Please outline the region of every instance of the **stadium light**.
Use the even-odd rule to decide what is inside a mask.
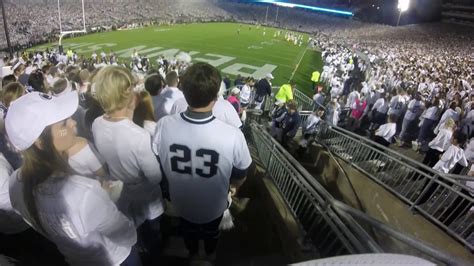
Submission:
[[[399,0],[398,3],[398,9],[401,11],[399,12],[404,12],[408,10],[410,5],[410,0]]]
[[[398,3],[399,14],[397,24],[398,27],[402,13],[408,10],[410,5],[410,0],[399,0]]]

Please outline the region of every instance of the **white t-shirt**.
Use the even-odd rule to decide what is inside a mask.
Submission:
[[[248,104],[250,101],[251,93],[251,89],[248,85],[244,85],[241,90],[240,95],[240,102],[243,104]]]
[[[438,107],[436,106],[432,106],[428,108],[422,117],[428,119],[433,120],[437,120],[438,118]]]
[[[145,220],[153,219],[159,216],[164,212],[160,184],[162,176],[159,164],[151,148],[151,138],[147,131],[127,119],[116,122],[112,122],[105,120],[102,115],[96,119],[92,126],[92,130],[96,147],[98,151],[107,164],[111,177],[124,182],[121,196],[117,203],[121,211],[129,217],[133,219],[137,227]]]
[[[355,103],[357,99],[360,99],[360,93],[357,91],[351,91],[353,92],[349,93],[346,104],[346,107],[351,107]]]
[[[306,134],[311,134],[315,132],[317,124],[321,121],[321,118],[312,114],[307,118],[306,125],[304,129],[303,128],[303,133]]]
[[[50,178],[39,186],[35,191],[36,204],[41,224],[44,228],[46,237],[55,243],[70,265],[118,265],[126,259],[137,239],[136,230],[132,222],[121,213],[97,181],[89,178],[73,175],[75,176]],[[10,194],[13,207],[31,224],[31,220],[23,195],[23,184],[20,180],[19,171],[15,171],[10,178]]]
[[[392,137],[396,134],[396,123],[387,123],[382,125],[381,125],[374,135],[382,137],[388,142],[390,142],[392,141]]]
[[[150,136],[153,136],[154,132],[155,132],[156,126],[157,123],[154,121],[145,120],[143,126],[144,130],[148,132]]]
[[[474,139],[471,139],[466,145],[465,150],[464,148],[466,159],[469,161],[474,161]]]
[[[451,140],[453,133],[452,129],[442,128],[434,139],[429,143],[429,147],[438,151],[443,152],[447,150],[451,144]]]
[[[403,113],[406,107],[408,100],[408,98],[404,96],[400,95],[393,96],[390,102],[389,105],[388,115],[392,115],[393,114],[399,116]]]
[[[436,164],[433,168],[433,169],[443,173],[449,173],[450,170],[458,163],[463,166],[467,167],[468,164],[464,153],[463,149],[460,148],[454,145],[451,145],[442,156],[441,158]]]
[[[9,178],[13,171],[12,167],[5,158],[3,154],[0,153],[0,233],[7,234],[15,234],[24,231],[30,227],[24,222],[22,217],[16,213],[12,206],[10,201],[9,186]]]
[[[452,119],[456,122],[459,121],[460,114],[456,112],[457,111],[451,109],[447,109],[443,114],[438,124],[434,130],[434,133],[437,134],[440,128],[445,124],[447,120],[451,118]]]
[[[200,119],[194,118],[187,112],[165,117],[158,122],[156,131],[153,141],[153,150],[160,159],[164,173],[168,181],[171,200],[179,215],[188,221],[201,224],[209,222],[221,216],[228,206],[227,200],[230,182],[233,171],[242,171],[247,169],[252,161],[245,138],[240,130],[217,119],[209,113],[206,117]]]
[[[82,176],[89,177],[94,179],[96,178],[95,174],[98,170],[102,168],[103,163],[97,154],[94,152],[88,143],[84,148],[77,153],[69,157],[68,162],[71,168],[78,174]]]
[[[380,98],[376,100],[372,108],[376,111],[380,113],[386,114],[388,110],[388,104],[384,98]]]
[[[425,108],[425,106],[423,102],[422,101],[418,101],[415,99],[414,99],[410,101],[407,108],[407,111],[404,118],[411,121],[414,120],[421,115]]]
[[[216,102],[213,108],[213,115],[218,119],[228,124],[238,128],[242,127],[242,123],[235,109],[231,103],[225,100],[221,95]],[[171,114],[175,114],[183,112],[187,110],[188,105],[184,97],[175,101],[171,110]]]
[[[157,121],[163,117],[170,114],[171,113],[171,109],[175,101],[181,98],[185,98],[183,94],[178,88],[174,87],[165,87],[162,91],[157,97],[158,99],[153,103],[157,104],[154,106],[155,110],[155,118]]]

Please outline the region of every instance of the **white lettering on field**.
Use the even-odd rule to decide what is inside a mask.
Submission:
[[[130,58],[135,51],[140,55],[142,55],[142,56],[148,53],[163,49],[164,48],[160,47],[147,48],[147,46],[141,45],[139,46],[137,46],[121,50],[117,51],[116,54],[120,57],[126,58]]]
[[[91,53],[95,51],[95,52],[100,53],[101,51],[102,50],[108,48],[113,47],[117,45],[116,43],[100,43],[102,44],[97,44],[90,46],[89,46],[84,49],[80,49],[76,51],[79,53]]]
[[[196,61],[205,62],[215,67],[225,64],[237,58],[233,57],[231,57],[222,55],[214,54],[206,54],[203,56],[210,57],[212,58],[204,58],[200,57],[193,59]]]
[[[225,68],[221,70],[223,71],[221,72],[232,75],[251,76],[255,78],[260,79],[264,77],[267,73],[271,73],[278,67],[275,65],[269,64],[265,64],[265,65],[261,67],[244,64],[236,63]],[[251,71],[249,72],[245,72],[241,70],[247,69]]]

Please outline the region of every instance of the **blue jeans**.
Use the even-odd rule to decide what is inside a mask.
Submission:
[[[418,142],[422,143],[420,142],[426,141],[431,138],[434,134],[433,130],[436,125],[436,120],[427,119],[425,118],[421,126],[418,138]]]
[[[417,130],[417,124],[418,120],[414,119],[415,120],[403,119],[401,132],[400,133],[400,139],[403,141],[411,141],[415,135]]]

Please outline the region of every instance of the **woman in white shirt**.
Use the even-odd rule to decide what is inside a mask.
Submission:
[[[451,144],[447,150],[443,154],[440,158],[438,162],[433,166],[433,170],[435,170],[441,173],[446,174],[448,173],[458,164],[463,167],[467,167],[467,161],[464,152],[464,150],[459,147],[463,146],[466,141],[466,135],[460,131],[456,131],[453,135],[451,140]],[[421,191],[425,191],[426,187],[429,187],[426,191],[418,201],[418,204],[422,204],[429,200],[436,191],[440,184],[434,182],[430,184],[430,180],[426,180],[424,185]],[[453,170],[453,174],[459,174],[459,172],[454,172]]]
[[[70,265],[119,265],[134,259],[138,256],[136,252],[132,252],[132,247],[136,242],[136,232],[132,222],[120,212],[95,180],[73,174],[67,162],[66,152],[74,143],[76,122],[69,117],[78,109],[78,93],[71,92],[55,97],[33,91],[13,102],[6,118],[6,130],[12,145],[23,153],[24,162],[21,168],[13,173],[10,179],[10,197],[13,208],[36,230],[55,243]]]
[[[247,78],[244,85],[243,86],[240,93],[240,97],[241,107],[244,109],[249,105],[251,100],[252,88],[254,84],[254,82],[253,78]]]
[[[132,121],[136,103],[136,99],[134,91],[135,81],[129,70],[123,67],[109,66],[100,70],[94,80],[96,91],[96,97],[106,114],[95,119],[92,128],[96,148],[107,164],[111,178],[123,182],[123,189],[117,204],[120,210],[135,223],[140,232],[145,244],[152,254],[157,254],[158,243],[160,218],[164,211],[162,195],[160,184],[162,176],[160,165],[152,151],[150,134]]]
[[[396,123],[397,119],[396,115],[390,115],[387,122],[387,123],[382,125],[376,130],[374,140],[375,142],[387,147],[392,143],[393,137],[395,135],[396,131]]]
[[[455,121],[453,122],[458,122],[460,118],[461,112],[461,110],[454,101],[450,105],[450,106],[443,114],[437,126],[435,127],[434,132],[436,134],[438,134],[439,130],[445,123],[448,119],[451,119]]]
[[[451,140],[456,124],[452,119],[448,119],[445,124],[443,128],[440,129],[436,137],[428,144],[429,148],[422,163],[430,167],[432,167],[437,163],[439,159],[441,154],[448,149],[451,144]]]

